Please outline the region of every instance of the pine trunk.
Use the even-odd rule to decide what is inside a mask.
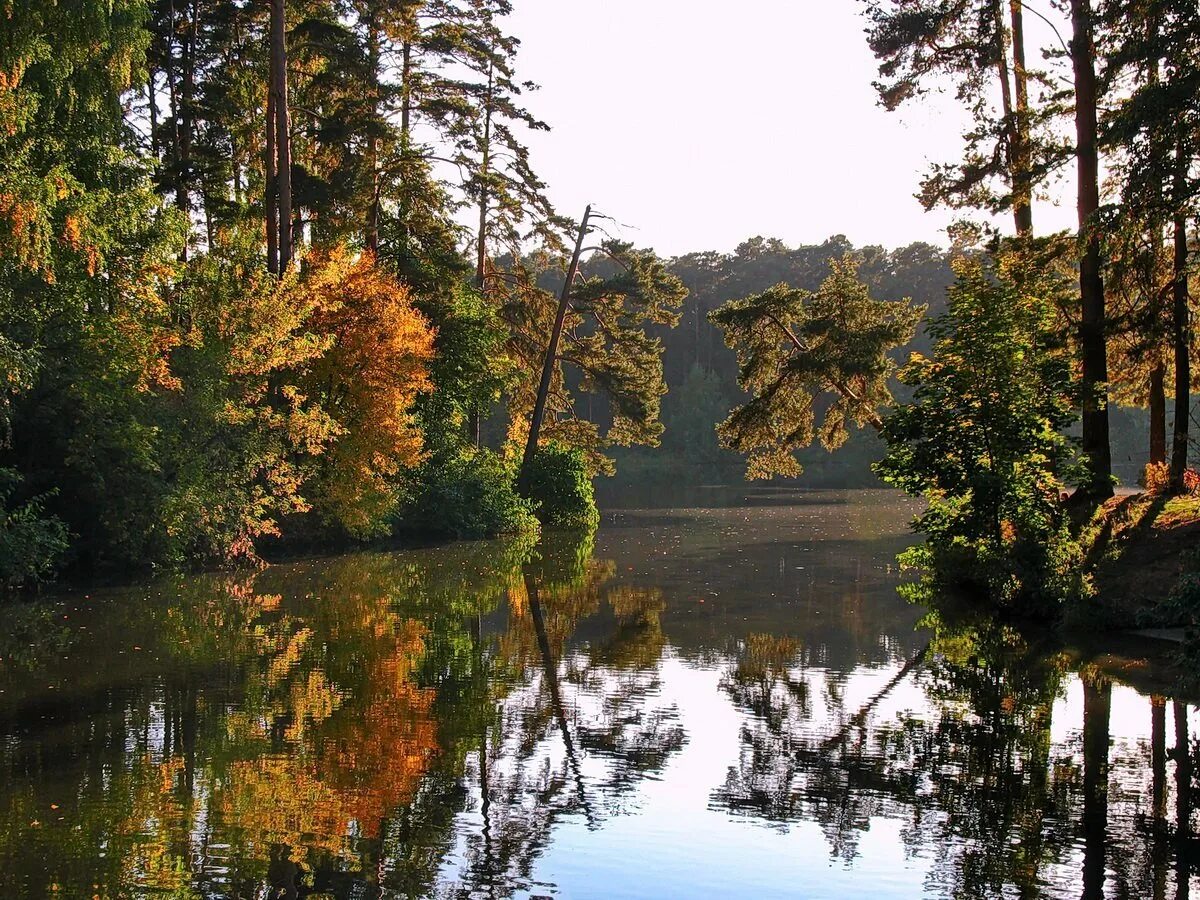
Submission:
[[[489,199],[488,182],[490,171],[490,153],[492,113],[493,69],[489,65],[488,84],[484,114],[484,128],[481,145],[480,183],[479,196],[479,218],[476,251],[476,284],[481,293],[485,291],[487,219]]]
[[[1018,236],[1031,236],[1033,231],[1032,216],[1032,164],[1030,140],[1028,79],[1024,42],[1023,9],[1021,0],[1010,0],[1010,15],[1015,99],[1011,171],[1015,226]]]
[[[1150,418],[1149,447],[1149,462],[1153,464],[1166,463],[1165,366],[1161,358],[1155,364],[1150,373],[1148,400]]]
[[[1189,318],[1188,253],[1186,227],[1186,218],[1181,213],[1174,217],[1173,296],[1173,332],[1175,375],[1174,406],[1174,421],[1170,473],[1171,489],[1182,492],[1184,486],[1184,474],[1187,468],[1190,409],[1190,329]],[[1182,176],[1176,175],[1176,187],[1182,188]]]
[[[554,324],[544,358],[540,381],[530,421],[530,427],[522,460],[521,471],[523,476],[536,453],[557,357],[559,344],[570,299],[570,293],[577,273],[584,240],[587,233],[591,210],[590,204],[586,209],[578,232],[577,239],[560,296]]]
[[[292,219],[291,160],[290,132],[287,87],[286,23],[284,0],[271,0],[270,51],[273,65],[271,89],[274,112],[277,193],[278,197],[278,236],[279,272],[287,272],[292,256]]]
[[[269,86],[266,107],[265,176],[265,194],[264,201],[266,224],[267,262],[268,273],[277,275],[279,271],[278,232],[278,187],[276,173],[275,126],[274,107],[274,88]],[[274,71],[275,59],[271,56],[269,82],[272,86],[275,80]]]
[[[1112,496],[1111,457],[1107,395],[1106,315],[1099,238],[1096,228],[1096,216],[1099,209],[1099,183],[1097,137],[1097,81],[1095,71],[1090,0],[1070,0],[1073,33],[1071,45],[1075,90],[1076,153],[1078,188],[1077,212],[1083,253],[1080,263],[1081,314],[1078,332],[1082,366],[1082,447],[1089,469],[1085,491],[1094,496]]]
[[[380,200],[380,186],[378,137],[373,133],[368,140],[367,164],[370,175],[370,194],[366,218],[364,244],[367,250],[373,254],[377,253],[379,240]],[[373,3],[369,9],[367,20],[368,65],[372,82],[369,89],[371,93],[372,128],[376,128],[376,121],[380,114],[380,58],[381,40]]]

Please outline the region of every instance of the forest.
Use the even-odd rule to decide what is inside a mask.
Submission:
[[[973,118],[963,142],[917,184],[921,203],[958,211],[950,246],[856,247],[842,235],[800,248],[754,236],[729,253],[698,252],[667,259],[621,238],[618,211],[589,207],[578,221],[553,206],[528,150],[529,135],[547,129],[518,70],[509,0],[213,0],[8,3],[0,49],[0,333],[2,343],[0,576],[10,590],[74,574],[255,562],[265,553],[411,537],[478,537],[595,524],[594,480],[615,474],[622,486],[810,475],[813,486],[889,483],[927,500],[914,562],[931,571],[957,571],[1005,602],[1036,596],[1056,604],[1086,593],[1083,538],[1121,477],[1167,496],[1191,493],[1199,479],[1189,467],[1200,66],[1200,15],[1191,3],[1162,0],[1071,0],[1049,43],[1026,39],[1028,11],[1017,0],[871,0],[862,9],[866,42],[878,65],[877,101],[891,111],[949,90]],[[1077,186],[1077,230],[1039,231],[1034,207],[1064,177]]]

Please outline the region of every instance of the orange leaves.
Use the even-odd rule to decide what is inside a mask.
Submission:
[[[369,254],[353,255],[343,248],[311,257],[303,286],[315,309],[310,325],[314,333],[329,341],[329,348],[312,369],[308,389],[320,396],[323,407],[341,429],[328,457],[320,492],[322,511],[354,534],[374,533],[395,506],[395,495],[389,479],[422,459],[422,438],[410,410],[418,395],[432,389],[427,366],[433,355],[434,330],[412,304],[407,290]]]

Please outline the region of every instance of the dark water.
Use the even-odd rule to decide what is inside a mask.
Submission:
[[[470,544],[393,554],[361,554],[275,566],[255,575],[207,576],[41,602],[0,611],[0,897],[778,897],[1186,897],[1194,889],[1195,710],[1110,683],[1000,627],[918,628],[922,612],[898,599],[894,554],[909,540],[903,525],[913,510],[889,493],[799,494],[755,492],[727,506],[611,512],[593,542],[551,535],[537,549],[521,543]]]

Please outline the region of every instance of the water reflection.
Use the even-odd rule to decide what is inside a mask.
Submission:
[[[621,514],[595,537],[550,535],[540,544],[500,542],[306,561],[242,576],[206,576],[8,608],[0,621],[0,897],[421,897],[752,895],[935,897],[1188,897],[1197,875],[1193,801],[1197,739],[1185,703],[1115,685],[1098,670],[996,623],[926,619],[897,599],[894,557],[909,510],[881,494],[799,505]]]

